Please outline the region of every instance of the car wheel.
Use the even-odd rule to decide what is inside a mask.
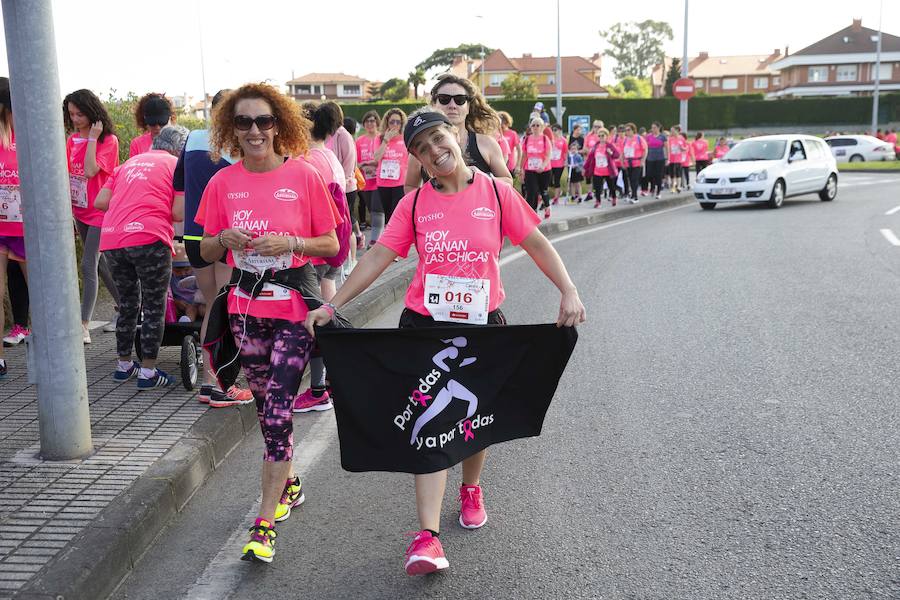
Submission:
[[[854,163],[860,162],[864,162],[864,158],[863,156],[858,154],[855,154],[850,157],[849,162]]]
[[[716,207],[716,203],[714,202],[700,202],[700,205],[703,210],[712,210]]]
[[[825,186],[819,193],[820,200],[825,201],[831,201],[835,199],[837,192],[837,179],[835,175],[831,174],[829,176]]]
[[[784,182],[780,179],[775,182],[772,193],[768,202],[768,207],[775,209],[780,208],[783,204],[785,196],[785,189]]]

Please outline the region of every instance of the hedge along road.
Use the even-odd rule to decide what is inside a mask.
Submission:
[[[897,307],[896,250],[878,234],[895,204],[892,183],[855,186],[846,181],[836,202],[825,204],[810,196],[788,201],[780,211],[742,204],[704,213],[695,205],[556,239],[557,245],[580,288],[590,316],[540,437],[494,447],[483,481],[490,521],[483,530],[468,532],[456,527],[452,489],[446,496],[442,538],[452,567],[444,576],[411,579],[402,572],[403,531],[416,527],[410,476],[341,472],[331,414],[298,417],[299,461],[308,500],[279,530],[278,556],[272,566],[252,565],[237,560],[248,516],[254,509],[260,439],[250,436],[162,536],[115,598],[270,598],[290,591],[309,597],[543,598],[548,597],[746,598],[751,597],[895,597],[900,591],[895,577],[898,515],[895,382],[900,373],[891,353],[900,333],[884,324]],[[555,316],[559,296],[528,259],[504,265],[508,316],[517,323],[546,322]],[[394,324],[400,307],[394,306],[377,326]]]

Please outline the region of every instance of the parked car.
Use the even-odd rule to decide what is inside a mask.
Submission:
[[[799,135],[772,135],[749,138],[740,141],[719,161],[704,169],[698,174],[693,191],[702,208],[711,211],[719,202],[765,202],[772,208],[780,208],[787,197],[813,193],[817,193],[822,201],[831,201],[836,197],[838,176],[836,161],[823,140],[814,136]]]
[[[826,143],[831,147],[832,154],[838,162],[887,161],[896,159],[894,147],[889,143],[868,135],[841,135],[825,138]]]

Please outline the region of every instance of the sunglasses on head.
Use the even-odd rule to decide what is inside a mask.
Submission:
[[[244,115],[235,115],[233,119],[233,125],[237,130],[248,131],[252,128],[254,122],[260,131],[272,129],[276,123],[276,116],[269,114],[261,115],[254,118]]]
[[[453,95],[445,94],[436,94],[436,100],[442,105],[448,105],[452,100],[457,106],[461,106],[465,104],[471,100],[471,98],[464,94]]]

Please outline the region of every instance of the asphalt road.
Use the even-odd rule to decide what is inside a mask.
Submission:
[[[900,204],[900,175],[843,176],[837,201],[823,204],[814,195],[788,201],[780,211],[749,205],[725,206],[708,213],[693,205],[558,241],[557,245],[587,305],[588,319],[539,438],[511,442],[491,449],[483,482],[489,522],[481,531],[466,531],[455,525],[457,469],[450,476],[441,537],[452,568],[445,574],[412,579],[403,573],[404,532],[417,529],[411,476],[345,473],[340,469],[332,413],[297,417],[298,457],[308,501],[279,529],[276,561],[269,566],[238,561],[258,496],[260,436],[250,436],[155,544],[113,597],[134,600],[169,598],[570,598],[699,599],[900,598],[900,420],[898,416],[900,251],[881,230],[900,232],[900,213],[884,214]],[[526,256],[502,269],[509,297],[503,311],[516,324],[553,321],[559,295]],[[396,323],[397,306],[383,323]]]

